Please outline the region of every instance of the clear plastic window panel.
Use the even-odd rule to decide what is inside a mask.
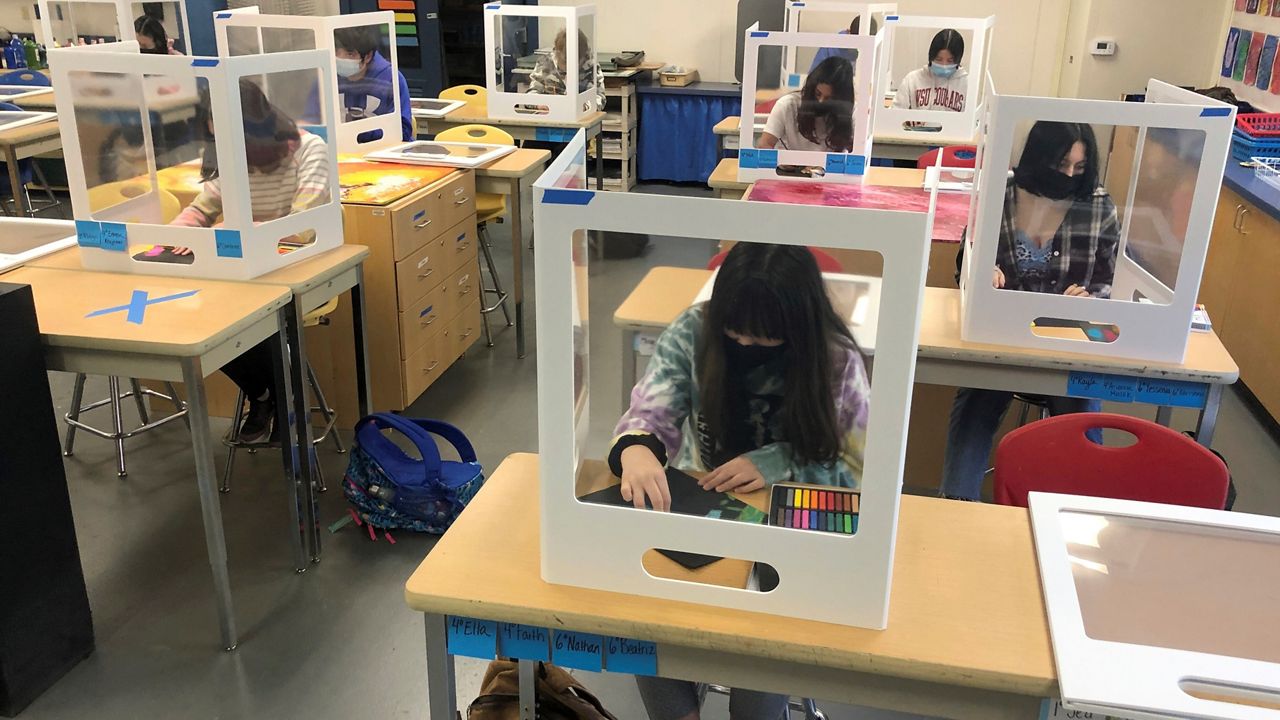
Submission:
[[[891,52],[887,55],[889,86],[889,96],[883,99],[885,107],[960,112],[981,101],[981,81],[974,98],[968,98],[969,67],[980,61],[971,55],[974,45],[974,31],[970,29],[905,27],[899,26],[894,30]],[[926,132],[940,127],[926,123],[908,123],[904,129]],[[936,44],[938,52],[931,53]],[[931,67],[936,60],[938,68]]]
[[[799,19],[788,31],[793,32],[820,33],[828,34],[849,33],[856,20],[858,34],[867,35],[866,29],[862,27],[863,20],[859,13],[843,10],[831,10],[817,9],[815,4],[794,15]],[[824,58],[832,52],[843,55],[853,62],[857,56],[857,50],[849,49],[832,49],[824,53],[821,48],[807,47],[799,47],[787,51],[787,67],[791,73],[807,74]],[[883,13],[876,13],[872,28],[877,31],[884,26]],[[765,68],[763,55],[759,67]]]
[[[165,31],[167,38],[172,41],[173,49],[185,55],[191,54],[188,39],[185,35],[182,13],[183,7],[181,2],[149,1],[132,3],[130,17],[135,19],[135,30],[137,24],[144,16],[152,18],[161,24]]]
[[[339,106],[344,109],[344,115],[339,122],[350,122],[376,116],[394,113],[399,85],[391,66],[391,36],[387,24],[368,25],[338,28],[334,30],[335,67],[338,77]]]
[[[540,17],[527,19],[531,54],[516,58],[516,75],[524,75],[527,81],[516,80],[518,91],[522,90],[521,85],[526,85],[530,94],[565,95],[567,91],[566,83],[569,72],[568,41],[565,20],[558,18]],[[577,63],[580,77],[584,50],[579,46]],[[578,40],[581,47],[583,38]]]
[[[767,147],[764,133],[773,138],[773,149],[830,153],[855,153],[857,145],[855,111],[856,93],[871,88],[870,78],[859,78],[855,50],[850,48],[781,47],[765,45],[760,47],[760,57],[754,90],[755,104],[754,121],[757,147]],[[818,59],[811,72],[806,64],[799,73],[769,73],[769,67],[778,67],[769,61],[771,52],[779,53],[793,51],[801,58]],[[826,170],[822,167],[792,167],[779,164],[778,174],[805,177],[821,176]]]
[[[98,2],[79,2],[65,0],[58,2],[50,2],[49,9],[53,45],[58,47],[81,44],[94,44],[100,41],[107,42],[122,40],[133,40],[132,36],[121,38],[116,9],[114,3]]]

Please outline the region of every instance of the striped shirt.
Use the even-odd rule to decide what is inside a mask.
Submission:
[[[1007,289],[1063,294],[1072,283],[1085,288],[1091,296],[1105,298],[1110,296],[1120,232],[1116,207],[1106,190],[1099,186],[1088,200],[1074,200],[1053,236],[1045,274],[1038,278],[1024,277],[1017,260],[1016,226],[1017,192],[1015,184],[1011,180],[1007,185],[996,263],[1005,276]]]
[[[254,223],[262,223],[281,218],[329,202],[330,169],[324,142],[319,136],[302,131],[297,149],[280,167],[269,173],[249,173],[249,189]],[[219,219],[224,211],[220,176],[205,183],[200,193],[171,224],[198,227],[212,227]]]

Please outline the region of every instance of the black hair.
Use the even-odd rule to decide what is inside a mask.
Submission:
[[[144,49],[143,52],[148,52],[156,54],[168,54],[169,50],[167,32],[160,21],[150,15],[144,15],[137,18],[134,23],[135,34],[145,36],[151,39],[154,44],[154,49],[149,51]]]
[[[274,158],[276,162],[290,152],[290,143],[300,140],[300,133],[295,122],[271,103],[261,88],[247,77],[242,77],[239,81],[241,104],[244,127],[246,155],[251,166],[268,164]],[[212,124],[211,99],[207,83],[202,80],[198,86],[198,102],[192,123],[195,136],[203,140],[205,146],[202,155],[201,182],[207,182],[218,177],[218,171],[213,131],[208,128]]]
[[[365,58],[380,47],[382,38],[378,26],[371,25],[341,28],[334,30],[335,43],[338,49],[352,51],[358,53],[361,58]]]
[[[1029,132],[1015,171],[1015,178],[1021,185],[1033,178],[1037,169],[1048,168],[1057,170],[1076,142],[1083,143],[1085,151],[1085,168],[1075,194],[1076,199],[1087,200],[1092,197],[1099,184],[1099,158],[1096,139],[1092,127],[1087,123],[1048,121],[1041,120],[1035,123]]]
[[[856,342],[831,305],[813,254],[804,247],[741,242],[731,249],[717,275],[711,298],[704,310],[703,327],[697,351],[697,370],[702,418],[721,447],[728,447],[728,428],[741,417],[735,409],[742,394],[741,378],[728,377],[725,350],[726,330],[753,337],[783,340],[785,364],[783,400],[779,413],[783,439],[791,445],[794,459],[801,463],[832,463],[840,453],[841,437],[833,394],[839,372],[833,358],[842,349],[858,352]]]
[[[961,63],[965,49],[963,37],[955,29],[943,29],[936,34],[931,42],[927,61],[931,63],[940,51],[944,49],[949,51],[957,65]]]
[[[860,16],[855,15],[850,24],[849,29],[849,34],[856,35],[858,34],[860,26]],[[871,19],[871,35],[876,35],[878,31],[878,24],[873,16]]]
[[[852,150],[853,137],[854,73],[852,63],[846,58],[839,56],[831,56],[819,63],[808,75],[800,93],[801,101],[797,116],[798,133],[812,142],[818,143],[816,121],[821,116],[825,121],[827,132],[825,142],[827,148],[835,152],[848,152]],[[825,102],[818,102],[816,98],[818,84],[828,84],[832,90],[832,96]]]

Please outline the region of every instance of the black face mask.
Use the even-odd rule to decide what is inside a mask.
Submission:
[[[735,372],[742,372],[749,371],[773,362],[783,357],[787,345],[770,346],[754,345],[742,345],[730,337],[726,337],[724,344],[726,363],[728,369]]]
[[[1062,200],[1077,196],[1081,189],[1083,181],[1083,175],[1068,176],[1052,168],[1045,167],[1033,168],[1025,168],[1020,166],[1014,169],[1014,177],[1016,185],[1033,194],[1053,200]]]
[[[162,48],[159,46],[151,48],[140,48],[140,52],[143,54],[158,54],[167,55],[168,53],[167,48]]]

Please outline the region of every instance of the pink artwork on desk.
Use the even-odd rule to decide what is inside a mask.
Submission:
[[[930,194],[921,188],[873,185],[850,185],[831,183],[767,180],[761,180],[755,183],[746,199],[750,201],[887,210],[927,212]],[[933,241],[958,243],[967,222],[970,198],[969,193],[955,192],[939,192],[933,226]]]

